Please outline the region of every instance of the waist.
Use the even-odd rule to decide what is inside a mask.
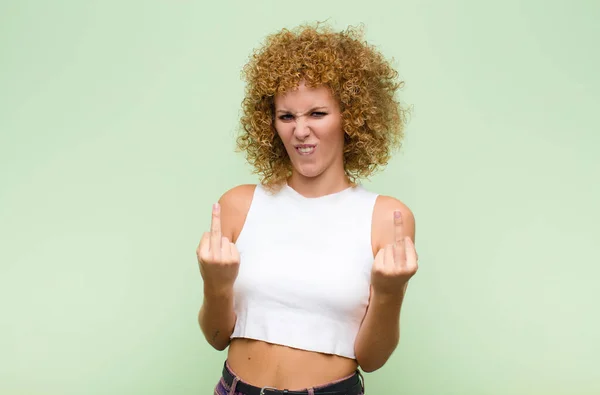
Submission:
[[[294,387],[267,385],[254,385],[243,379],[234,368],[231,368],[228,359],[224,365],[221,379],[215,389],[215,394],[223,395],[233,393],[243,395],[277,395],[281,394],[296,395],[364,395],[364,386],[362,376],[360,371],[356,370],[351,374],[341,378],[319,385],[315,385],[298,387]],[[296,374],[302,372],[297,369]]]
[[[366,306],[357,311],[351,316],[338,315],[336,311],[320,311],[318,307],[313,310],[306,309],[288,308],[271,303],[260,304],[255,301],[247,301],[235,307],[236,321],[231,338],[242,338],[258,340],[266,343],[283,345],[293,348],[326,354],[339,355],[347,358],[354,359],[354,343],[361,324]]]
[[[229,346],[227,359],[230,367],[245,381],[256,386],[271,386],[277,388],[308,388],[328,383],[353,374],[357,370],[358,365],[355,359],[292,348],[285,346],[250,339],[233,338]]]

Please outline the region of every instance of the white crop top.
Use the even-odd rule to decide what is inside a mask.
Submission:
[[[321,197],[308,199],[287,185],[273,194],[258,183],[246,220],[236,243],[240,256],[239,274],[234,285],[234,308],[237,318],[231,338],[239,337],[255,339],[300,349],[355,358],[354,342],[368,305],[371,269],[374,259],[371,244],[371,228],[373,209],[377,195],[359,186]]]

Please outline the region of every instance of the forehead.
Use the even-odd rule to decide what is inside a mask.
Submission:
[[[312,87],[308,86],[302,81],[296,88],[275,96],[274,104],[276,108],[301,109],[301,108],[321,106],[332,106],[338,104],[332,94],[331,90],[325,86]]]

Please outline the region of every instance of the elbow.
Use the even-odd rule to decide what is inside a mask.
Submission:
[[[203,334],[205,339],[209,345],[213,348],[218,351],[223,351],[229,346],[230,342],[230,337],[231,331],[224,330],[221,328],[208,326],[206,322],[201,313],[200,313],[198,317],[198,321],[200,329]]]
[[[371,373],[377,371],[385,365],[397,347],[398,343],[397,341],[387,347],[378,349],[373,347],[368,349],[356,350],[356,360],[362,371],[366,373]]]
[[[228,347],[229,343],[230,342],[222,342],[218,343],[214,342],[213,343],[209,343],[215,350],[219,351],[223,351]]]
[[[223,351],[229,346],[230,342],[229,337],[221,334],[220,331],[217,331],[212,335],[204,331],[203,331],[206,340],[211,347],[218,351]]]
[[[361,370],[365,373],[370,373],[374,372],[379,369],[375,367],[370,367],[367,365],[360,364],[359,367],[360,365]]]
[[[224,351],[228,347],[230,343],[230,339],[227,333],[223,333],[219,330],[217,330],[213,333],[203,330],[204,337],[209,345],[213,348],[218,351]]]
[[[357,361],[362,371],[366,373],[371,373],[376,371],[383,367],[387,359],[375,360],[361,359],[357,359]]]
[[[212,337],[206,336],[207,340],[214,349],[218,351],[224,351],[229,345],[231,341],[230,336],[231,332],[227,331],[220,332],[222,331],[217,330]]]

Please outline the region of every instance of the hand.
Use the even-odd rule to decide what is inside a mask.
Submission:
[[[418,268],[418,257],[413,242],[409,236],[405,236],[404,232],[402,219],[400,211],[394,211],[394,243],[387,245],[378,251],[372,268],[371,277],[371,283],[373,291],[381,295],[397,296],[401,297],[404,293],[410,279],[416,272]]]
[[[238,274],[240,259],[239,253],[234,243],[230,242],[227,237],[223,237],[221,233],[220,210],[219,204],[214,204],[212,212],[211,228],[209,232],[204,233],[196,252],[199,261],[200,271],[204,281],[205,293],[207,289],[208,291],[217,293],[230,291]]]

